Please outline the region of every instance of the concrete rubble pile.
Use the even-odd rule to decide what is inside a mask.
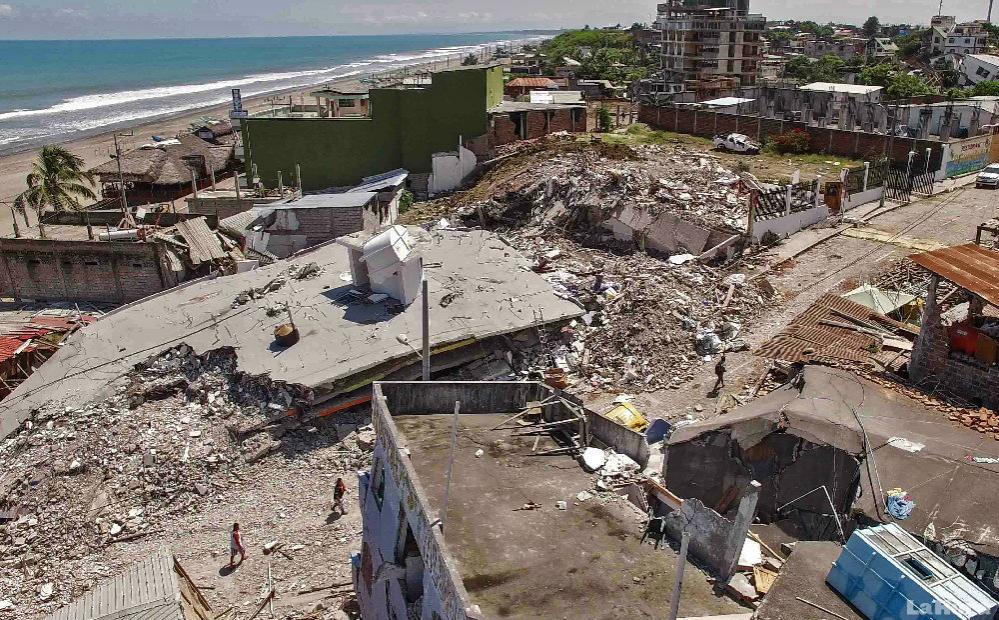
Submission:
[[[535,257],[535,268],[550,282],[558,294],[579,303],[587,312],[584,316],[548,336],[545,349],[539,351],[534,363],[537,367],[558,366],[565,371],[574,390],[582,393],[614,390],[641,391],[677,388],[696,376],[724,350],[742,351],[750,347],[741,336],[744,323],[751,321],[772,304],[772,291],[761,279],[751,280],[743,273],[730,273],[693,261],[689,255],[682,260],[664,261],[642,254],[622,256],[582,247],[568,239],[550,238],[530,233],[510,238],[512,243],[528,256]],[[739,267],[747,270],[755,267],[746,261]]]
[[[312,396],[302,387],[236,371],[236,352],[226,348],[199,355],[183,343],[139,365],[132,374],[112,384],[105,399],[77,408],[43,408],[0,445],[0,462],[6,463],[0,484],[0,565],[6,577],[0,580],[0,599],[11,600],[19,614],[52,610],[84,592],[102,574],[89,558],[110,546],[151,536],[163,538],[167,522],[198,511],[240,477],[241,471],[278,449],[294,451],[305,433],[292,413]],[[349,471],[365,465],[373,442],[373,431],[360,429],[353,423],[339,453],[337,469]]]
[[[742,181],[736,173],[720,165],[717,158],[709,154],[698,154],[683,148],[654,145],[643,145],[634,147],[619,147],[612,158],[605,156],[606,149],[565,149],[540,162],[526,174],[521,174],[497,187],[491,198],[464,210],[467,223],[474,223],[481,213],[487,222],[514,225],[552,225],[579,231],[599,225],[626,206],[657,216],[664,213],[670,213],[694,224],[736,233],[745,232],[748,209],[748,194],[739,191]]]

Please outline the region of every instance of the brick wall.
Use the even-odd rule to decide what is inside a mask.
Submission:
[[[942,324],[940,307],[936,300],[938,280],[937,276],[933,276],[929,286],[929,292],[920,327],[920,334],[915,343],[910,364],[910,375],[913,380],[921,382],[927,379],[933,379],[960,396],[999,412],[999,371],[994,367],[988,369],[976,366],[950,357],[950,348],[947,330]]]
[[[548,134],[562,131],[573,132],[586,132],[587,116],[585,109],[579,108],[578,117],[574,116],[572,108],[561,108],[563,109],[537,110],[492,115],[491,119],[490,146],[496,146],[510,143],[521,139],[517,134],[516,125],[512,118],[514,114],[523,114],[527,125],[527,139],[538,138]]]
[[[176,285],[181,279],[166,267],[159,245],[154,243],[140,243],[19,239],[2,239],[0,243],[0,270],[4,271],[0,283],[4,296],[40,300],[68,300],[115,303],[125,303],[139,299]]]
[[[811,135],[811,151],[870,160],[887,153],[891,143],[892,159],[898,162],[906,162],[910,150],[921,152],[928,148],[932,150],[930,170],[939,170],[942,159],[942,143],[934,141],[897,138],[893,140],[885,135],[825,128],[792,121],[702,110],[682,109],[678,107],[639,105],[638,120],[655,128],[680,133],[709,137],[719,133],[740,132],[762,142],[770,136],[800,128]]]

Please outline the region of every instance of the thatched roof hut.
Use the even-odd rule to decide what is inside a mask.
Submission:
[[[147,145],[121,154],[120,158],[121,172],[121,179],[126,183],[157,185],[178,185],[190,182],[192,166],[201,180],[211,175],[206,162],[210,163],[216,173],[220,173],[230,167],[233,157],[233,145],[214,145],[193,135],[181,135],[177,139],[151,145]],[[112,159],[92,169],[102,183],[119,183],[119,162]]]

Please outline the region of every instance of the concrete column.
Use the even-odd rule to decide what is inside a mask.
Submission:
[[[839,129],[844,130],[849,130],[850,128],[848,124],[848,111],[845,106],[840,108],[838,116],[838,125]]]
[[[811,125],[813,115],[813,111],[811,107],[806,106],[803,110],[802,117],[802,121],[807,125]]]
[[[951,119],[948,117],[941,126],[939,136],[939,140],[943,142],[949,140],[951,133]]]
[[[721,577],[723,581],[727,581],[735,571],[739,557],[746,539],[748,531],[754,520],[761,486],[759,482],[751,480],[742,497],[727,540],[725,555],[727,569]]]
[[[864,163],[863,190],[861,191],[866,191],[868,188],[869,177],[870,167],[870,162],[866,161]]]
[[[935,332],[940,320],[940,312],[937,300],[939,281],[939,275],[931,274],[928,285],[924,309],[922,315],[921,328],[913,348],[909,371],[910,379],[917,382],[922,381],[929,373],[931,349],[933,345]]]

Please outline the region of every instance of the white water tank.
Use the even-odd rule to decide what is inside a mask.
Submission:
[[[372,238],[363,245],[360,260],[366,267],[367,280],[371,290],[376,293],[381,293],[391,296],[405,305],[409,305],[419,296],[423,275],[421,258],[414,250],[415,245],[405,226],[395,225]]]

